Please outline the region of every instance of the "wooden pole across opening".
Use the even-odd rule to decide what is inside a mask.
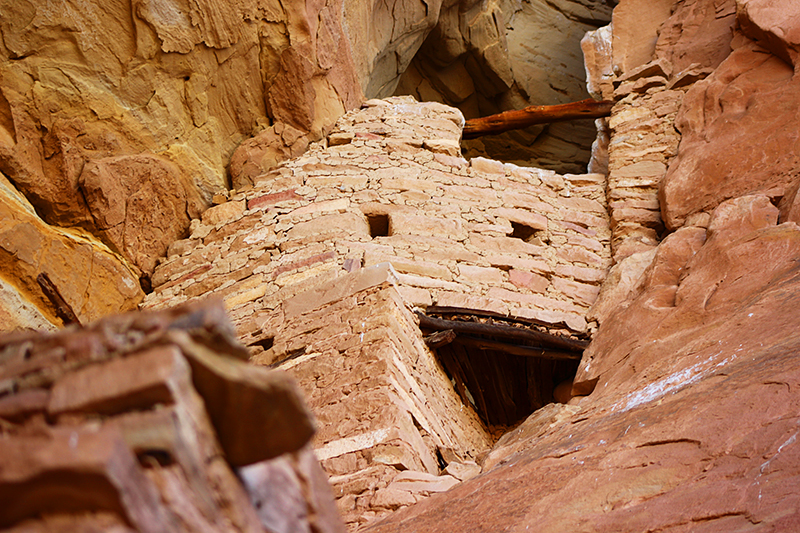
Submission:
[[[590,99],[558,105],[550,105],[530,106],[520,110],[513,110],[494,115],[467,120],[462,135],[462,139],[471,139],[487,135],[493,135],[516,129],[521,129],[532,125],[581,119],[601,118],[609,116],[614,103],[610,101],[598,101]]]

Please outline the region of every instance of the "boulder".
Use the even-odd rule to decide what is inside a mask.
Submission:
[[[793,194],[798,182],[795,170],[799,164],[796,155],[800,146],[794,126],[799,116],[800,83],[794,74],[798,58],[800,15],[796,3],[788,0],[773,2],[739,0],[733,5],[729,0],[716,10],[716,17],[708,6],[686,30],[686,21],[676,21],[675,26],[688,36],[683,54],[696,64],[717,68],[710,76],[694,85],[687,93],[676,121],[682,137],[678,154],[661,185],[660,194],[663,218],[669,229],[677,228],[699,213],[710,213],[721,201],[743,195],[766,194],[777,203],[785,196]],[[728,42],[722,19],[733,19],[734,13],[737,27],[732,41]],[[673,55],[682,47],[667,40],[663,44]],[[693,38],[707,41],[707,51],[694,42]],[[723,54],[729,45],[735,49],[729,55]],[[706,39],[711,33],[718,36],[714,41]],[[717,55],[707,53],[717,47]],[[712,19],[717,23],[699,24]]]
[[[157,259],[165,254],[169,244],[186,236],[189,226],[187,195],[181,183],[179,169],[167,160],[147,153],[134,156],[119,156],[90,161],[84,165],[78,183],[79,189],[100,236],[116,250],[147,274],[152,274]]]
[[[178,169],[168,177],[170,191],[185,190],[189,216],[197,216],[210,202],[212,194],[228,187],[226,171],[231,154],[241,142],[275,122],[289,124],[318,140],[339,115],[360,103],[362,96],[343,26],[342,2],[281,5],[277,0],[233,2],[220,6],[205,2],[164,6],[149,0],[111,6],[99,1],[66,3],[62,9],[52,10],[43,2],[18,2],[4,0],[0,5],[4,15],[0,28],[4,45],[0,49],[0,170],[10,178],[49,224],[91,226],[92,215],[77,188],[84,165],[97,160],[146,153],[162,157]]]

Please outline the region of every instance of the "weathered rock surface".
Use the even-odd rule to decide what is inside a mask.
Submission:
[[[497,0],[483,2],[469,1],[445,3],[436,26],[401,79],[396,94],[410,94],[421,100],[437,101],[458,107],[468,119],[532,105],[553,105],[587,98],[580,42],[585,32],[607,24],[610,19],[610,6],[601,0],[567,0],[558,2]],[[532,127],[515,132],[468,141],[463,144],[469,156],[479,155],[527,166],[536,166],[564,173],[582,173],[589,158],[589,147],[595,132],[592,120]]]
[[[661,198],[665,222],[670,229],[680,227],[690,215],[701,212],[710,212],[723,200],[746,194],[763,193],[779,200],[798,182],[796,170],[799,166],[800,140],[795,126],[800,117],[800,83],[794,73],[794,67],[776,56],[766,53],[755,43],[745,41],[707,79],[697,83],[687,94],[677,124],[682,134],[680,150],[662,185]]]
[[[419,103],[409,97],[395,97],[385,100],[372,100],[338,120],[329,136],[327,148],[317,143],[305,154],[254,180],[256,185],[230,195],[230,201],[209,209],[193,225],[190,237],[176,243],[153,275],[153,290],[144,305],[162,307],[217,292],[237,317],[250,317],[254,309],[275,308],[289,298],[360,268],[391,261],[404,295],[412,303],[424,307],[433,305],[482,309],[587,331],[584,315],[594,301],[611,260],[602,175],[566,175],[478,158],[469,161],[459,156],[458,142],[464,118],[456,109],[436,103]],[[254,356],[261,350],[252,338]]]
[[[37,282],[37,277],[43,273],[48,276],[81,322],[87,323],[106,315],[134,309],[144,296],[134,269],[98,240],[78,231],[65,230],[49,225],[40,219],[33,208],[21,194],[0,173],[0,287],[0,331],[5,332],[21,329],[33,329],[50,330],[61,324],[53,304],[46,296]]]
[[[79,190],[94,221],[94,226],[101,237],[146,274],[152,274],[157,259],[165,254],[169,244],[185,236],[189,226],[189,217],[186,193],[180,184],[180,172],[176,166],[161,158],[144,154],[133,156],[120,156],[94,160],[85,164],[78,181]]]
[[[164,307],[214,294],[223,298],[243,343],[249,347],[254,362],[284,369],[298,380],[321,427],[312,444],[331,480],[344,521],[353,529],[446,489],[478,473],[477,458],[489,448],[493,436],[472,404],[486,406],[496,393],[470,385],[477,398],[470,401],[464,376],[456,387],[426,344],[413,311],[437,306],[464,308],[523,319],[558,332],[589,330],[585,314],[595,299],[611,257],[601,175],[565,175],[478,158],[468,161],[459,157],[458,142],[464,120],[459,110],[436,103],[418,103],[408,96],[371,101],[341,117],[328,137],[328,146],[316,143],[302,156],[285,162],[241,191],[231,191],[227,201],[204,212],[188,239],[176,242],[153,274],[154,291],[147,296],[144,307]],[[539,370],[553,367],[523,363],[515,367],[525,376],[521,399],[507,394],[496,402],[521,417],[551,400],[553,382],[538,390]]]
[[[227,188],[227,168],[231,154],[240,143],[273,123],[300,129],[303,135],[319,138],[337,117],[363,99],[342,26],[342,2],[282,5],[276,1],[237,1],[220,6],[203,3],[162,5],[148,0],[110,6],[100,2],[68,3],[56,10],[44,2],[0,2],[3,19],[0,29],[0,169],[49,225],[81,226],[101,238],[147,274],[170,242],[179,239],[188,226],[188,217],[197,217],[209,204],[213,194]],[[304,146],[293,143],[288,155],[297,155]]]
[[[314,432],[314,424],[293,381],[286,374],[255,367],[241,360],[247,353],[234,339],[231,327],[219,302],[156,313],[131,314],[108,318],[83,329],[72,327],[51,335],[31,333],[0,337],[0,437],[0,490],[4,503],[0,512],[0,527],[41,529],[90,530],[98,527],[142,531],[342,531],[331,494],[312,451],[306,446]],[[277,498],[271,486],[279,481],[282,495]],[[245,466],[240,479],[234,469]]]
[[[484,461],[482,475],[375,524],[369,531],[511,530],[564,531],[790,531],[800,527],[800,499],[793,488],[800,478],[797,405],[798,316],[800,229],[797,225],[796,137],[784,121],[795,120],[800,99],[792,91],[797,7],[792,3],[686,1],[668,7],[658,37],[644,26],[616,24],[626,11],[615,11],[614,31],[645,29],[653,38],[647,51],[622,49],[613,86],[617,104],[610,120],[609,199],[616,261],[590,315],[601,323],[575,377],[570,405],[544,408],[502,439]],[[665,229],[652,224],[648,242],[635,236],[647,227],[647,213],[660,214],[654,193],[660,185]],[[602,81],[603,62],[595,62],[595,79]],[[669,132],[676,120],[683,138]],[[663,230],[672,231],[659,243]]]
[[[665,223],[671,229],[677,228],[699,213],[710,213],[722,200],[748,194],[766,194],[777,202],[796,188],[800,139],[794,126],[800,115],[800,87],[794,74],[797,65],[798,29],[800,18],[797,3],[788,1],[769,3],[740,0],[735,4],[736,30],[732,44],[734,51],[720,64],[712,53],[710,66],[717,67],[712,74],[689,90],[675,124],[682,134],[679,153],[662,184],[660,194]],[[733,19],[733,5],[727,3],[722,11],[728,19]]]
[[[712,2],[701,0],[685,0],[680,2],[675,2],[671,15],[658,30],[658,39],[655,44],[655,57],[664,60],[670,64],[674,73],[698,68],[711,70],[717,67],[731,53],[731,43],[736,16],[737,4],[736,0],[727,0]]]
[[[63,44],[65,69],[58,71],[24,46],[28,35],[66,32],[18,2],[11,8],[28,30],[4,19],[2,52],[12,57],[0,100],[0,160],[14,182],[4,185],[9,206],[1,242],[7,264],[26,273],[0,283],[4,314],[19,324],[58,322],[32,280],[47,253],[30,255],[25,242],[85,243],[96,257],[105,247],[45,225],[12,187],[33,176],[58,176],[31,197],[44,216],[94,230],[144,272],[153,271],[154,292],[145,305],[166,307],[214,293],[223,298],[249,351],[234,348],[213,312],[111,321],[86,333],[68,330],[44,342],[27,335],[0,342],[0,444],[0,498],[13,504],[0,510],[0,524],[23,529],[254,530],[307,531],[339,528],[312,445],[334,487],[336,506],[353,529],[389,515],[373,531],[527,531],[792,531],[800,527],[797,369],[800,238],[796,77],[798,8],[787,0],[622,0],[610,27],[583,42],[592,56],[593,92],[616,100],[605,134],[608,176],[560,174],[459,155],[460,114],[444,106],[401,100],[371,101],[329,130],[330,119],[363,91],[389,91],[427,34],[432,69],[415,60],[408,71],[422,90],[473,105],[502,105],[529,96],[515,69],[530,42],[514,43],[543,3],[483,2],[368,3],[232,4],[210,18],[199,4],[168,24],[160,7],[148,2],[133,6],[137,50],[150,50],[159,67],[93,65],[105,43],[86,45],[87,30]],[[472,406],[485,405],[485,390],[465,387],[462,375],[447,375],[424,340],[413,311],[438,307],[533,320],[557,330],[597,331],[576,377],[557,386],[562,404],[545,406],[486,451],[492,436]],[[197,221],[188,222],[214,191],[187,181],[187,152],[217,170],[240,140],[262,130],[262,135],[241,145],[229,168],[239,190],[221,193]],[[286,378],[251,369],[238,356],[294,373],[321,425],[310,447],[311,421]],[[134,71],[168,82],[163,90],[138,80],[142,105],[125,107],[110,97]],[[257,81],[216,80],[218,65],[243,65],[258,56]],[[234,116],[235,86],[251,96],[260,82],[264,109]],[[171,140],[170,113],[154,111],[161,104],[178,118],[191,109],[190,143]],[[226,155],[211,163],[194,152],[224,129]],[[145,185],[158,191],[163,219],[142,210]],[[57,104],[90,98],[94,111],[61,116]],[[353,76],[335,66],[347,62],[354,38],[384,47],[358,47]],[[51,275],[73,306],[81,294],[63,274]],[[593,27],[596,15],[562,1],[573,17]],[[140,243],[124,230],[141,220],[152,226]],[[102,70],[105,92],[78,90]],[[302,156],[264,171],[324,137]],[[76,253],[51,261],[73,267]],[[57,498],[35,498],[46,486]]]
[[[0,37],[0,169],[46,223],[60,227],[79,227],[103,241],[146,280],[170,243],[186,236],[190,218],[197,218],[230,183],[240,189],[282,161],[300,155],[311,142],[323,138],[337,118],[369,97],[391,95],[409,68],[426,39],[431,38],[422,53],[442,62],[438,43],[456,31],[458,38],[448,44],[452,67],[428,69],[430,76],[441,76],[437,86],[453,102],[470,102],[466,110],[485,113],[529,103],[556,103],[584,97],[578,41],[582,32],[608,20],[610,8],[600,0],[522,3],[425,0],[404,0],[391,3],[336,0],[284,4],[276,0],[239,0],[219,6],[206,2],[162,4],[146,0],[120,5],[68,2],[56,10],[43,1],[0,0]],[[587,125],[559,124],[543,135],[542,128],[485,142],[495,155],[510,161],[540,160],[542,165],[582,173],[593,133]],[[529,43],[529,35],[542,35],[541,46]],[[36,306],[21,296],[21,307]],[[41,323],[32,317],[25,327]]]

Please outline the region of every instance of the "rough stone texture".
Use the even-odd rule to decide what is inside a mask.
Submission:
[[[613,31],[612,42],[612,71],[619,76],[627,73],[651,60],[656,49],[659,28],[670,16],[673,8],[678,2],[674,0],[620,0],[619,4],[614,8],[612,20]]]
[[[659,186],[667,170],[668,163],[676,154],[680,137],[673,125],[684,93],[681,89],[666,89],[667,79],[660,76],[657,83],[642,90],[633,89],[626,95],[624,83],[635,83],[631,78],[619,83],[614,95],[619,98],[608,121],[611,138],[608,145],[608,200],[612,230],[612,245],[615,261],[619,261],[632,254],[646,250],[655,246],[664,227],[662,222],[658,197]]]
[[[280,162],[300,156],[307,149],[309,142],[308,136],[301,131],[291,126],[279,123],[243,142],[232,155],[229,170],[233,188],[242,188],[253,183],[253,179],[276,167]]]
[[[675,73],[686,71],[693,68],[714,69],[730,54],[736,11],[736,0],[723,0],[712,2],[701,0],[684,0],[676,3],[672,13],[659,30],[655,50],[655,57],[667,61]]]
[[[384,2],[353,0],[343,0],[343,15],[346,36],[349,40],[356,72],[364,94],[369,98],[383,98],[392,95],[400,77],[405,71],[430,32],[437,24],[443,4],[448,7],[459,0],[396,0],[390,3]]]
[[[735,11],[733,0],[719,2],[693,1],[647,3],[635,0],[621,2],[614,12],[613,33],[612,26],[587,34],[582,43],[587,60],[587,77],[590,90],[599,97],[612,98],[617,102],[609,119],[598,121],[598,136],[593,146],[590,169],[608,172],[608,202],[611,218],[613,259],[618,262],[633,254],[650,250],[658,243],[665,229],[658,192],[669,182],[664,179],[670,162],[677,154],[682,119],[677,117],[686,92],[707,76],[729,55]],[[701,114],[702,105],[696,100],[686,102],[685,108]],[[684,188],[680,194],[689,201],[697,193]],[[695,216],[689,223],[702,224],[702,219]]]
[[[1,104],[3,120],[2,168],[52,223],[71,223],[85,217],[85,207],[72,193],[83,163],[94,159],[152,151],[173,161],[182,172],[173,185],[185,187],[195,211],[206,205],[212,193],[225,187],[225,167],[235,146],[272,120],[320,134],[342,111],[357,104],[361,96],[342,29],[341,2],[282,5],[274,0],[230,2],[218,7],[203,2],[165,8],[149,2],[110,6],[97,1],[54,10],[42,2],[3,2],[3,80]]]
[[[248,354],[236,341],[219,302],[158,313],[123,315],[106,319],[83,329],[72,327],[51,335],[31,333],[0,337],[0,494],[5,502],[0,513],[0,526],[52,530],[47,515],[59,515],[62,530],[81,531],[121,524],[138,531],[319,531],[334,532],[343,530],[314,454],[307,446],[315,427],[293,381],[286,374],[260,369],[240,360]],[[263,472],[283,471],[291,478],[282,480],[280,501],[270,495],[271,476]],[[291,528],[275,527],[275,507],[295,519]],[[246,465],[243,485],[232,468]]]
[[[146,274],[152,274],[157,258],[165,254],[169,244],[185,236],[189,226],[186,194],[179,182],[179,170],[169,162],[157,157],[142,154],[135,156],[121,156],[95,160],[85,164],[78,181],[79,189],[101,237]]]
[[[279,366],[297,377],[322,427],[311,445],[327,472],[348,525],[382,531],[792,531],[798,529],[798,372],[797,263],[800,259],[800,204],[794,157],[796,140],[774,110],[782,105],[797,119],[791,74],[797,56],[796,7],[780,2],[689,0],[674,3],[658,29],[629,6],[614,13],[622,40],[600,34],[585,41],[594,54],[595,90],[618,100],[607,127],[609,175],[561,175],[480,158],[459,158],[460,114],[443,106],[406,100],[374,101],[348,115],[305,155],[259,176],[260,147],[243,153],[241,189],[218,195],[213,208],[191,223],[189,237],[172,243],[153,275],[155,290],[145,305],[163,307],[212,293],[224,298],[240,337],[258,363]],[[65,517],[87,527],[164,527],[175,513],[192,529],[211,529],[216,499],[202,516],[174,509],[203,509],[201,499],[176,500],[163,486],[208,486],[208,475],[231,480],[230,467],[180,478],[191,453],[157,469],[150,428],[175,428],[176,413],[195,412],[195,432],[219,431],[220,439],[208,439],[237,466],[268,455],[257,432],[270,423],[268,415],[249,415],[254,427],[244,427],[231,406],[264,405],[269,392],[228,365],[208,360],[207,347],[220,341],[213,335],[190,341],[175,331],[164,334],[173,342],[61,372],[77,353],[94,358],[99,344],[76,342],[65,350],[26,351],[23,343],[7,353],[15,377],[0,388],[0,418],[26,428],[55,426],[56,446],[21,439],[8,447],[16,457],[26,451],[44,468],[61,468],[73,435],[103,453],[74,453],[83,470],[104,480],[104,491],[88,491],[99,511],[91,516]],[[540,409],[485,453],[492,439],[424,344],[412,310],[436,305],[468,307],[505,316],[530,317],[556,330],[581,329],[595,334],[576,377],[557,386],[561,403]],[[303,499],[321,479],[309,447],[288,458],[239,470],[249,497],[230,499],[259,512],[236,516],[245,527],[254,518],[276,531],[312,530],[307,518],[334,513],[330,500],[310,510]],[[730,188],[719,187],[717,167],[697,167],[681,195],[670,196],[669,179],[698,153],[699,139],[716,149],[704,158],[734,172]],[[17,498],[20,479],[36,479],[31,463],[19,459],[7,468],[6,498]],[[769,162],[752,158],[737,118],[761,136],[749,140]],[[429,25],[427,13],[399,21],[398,28],[418,25],[421,36]],[[4,511],[14,521],[36,512],[24,501]],[[121,519],[125,490],[134,490],[139,505]],[[607,42],[618,42],[611,56],[625,59],[625,69],[609,69]],[[715,144],[725,121],[732,136],[728,145]],[[57,526],[58,516],[35,520],[39,530]],[[470,30],[479,35],[491,21],[481,15]],[[699,208],[680,203],[693,196],[709,199]],[[144,452],[125,442],[134,435],[147,445]],[[67,424],[80,424],[80,431],[57,434]],[[199,408],[187,390],[209,399]],[[61,505],[74,505],[74,494],[64,494]],[[137,470],[155,482],[147,489]],[[308,92],[292,101],[308,104]]]
[[[582,33],[608,20],[610,7],[599,0],[548,2],[401,0],[389,3],[336,0],[283,3],[277,0],[236,0],[220,6],[208,1],[162,3],[146,0],[110,6],[98,1],[68,2],[56,9],[43,1],[0,0],[0,170],[50,226],[82,228],[104,242],[143,276],[145,291],[155,263],[171,243],[185,236],[190,217],[196,218],[232,185],[239,190],[282,161],[300,155],[311,142],[324,138],[337,118],[369,97],[391,95],[409,66],[428,37],[432,37],[421,55],[437,55],[437,42],[456,30],[464,52],[452,52],[459,63],[448,70],[440,85],[462,93],[466,82],[473,90],[470,109],[485,113],[529,103],[555,103],[584,97],[577,41]],[[539,126],[523,136],[486,141],[508,160],[530,160],[510,152],[530,145],[541,163],[569,172],[583,172],[591,135],[588,121],[584,126],[558,124],[545,136]],[[31,309],[38,305],[4,288],[21,312],[7,311],[21,327],[37,327],[43,323]],[[432,138],[430,149],[458,156],[458,140],[442,145]],[[531,35],[544,36],[532,49]],[[25,285],[24,280],[11,279],[11,286]]]
[[[653,191],[663,186],[661,204],[667,224],[646,243],[616,238],[613,242],[616,261],[589,316],[601,322],[573,383],[570,405],[543,408],[502,439],[482,462],[483,475],[383,520],[367,531],[527,531],[790,531],[800,527],[800,501],[794,488],[799,479],[796,352],[799,348],[797,262],[800,258],[800,229],[797,225],[796,143],[777,114],[780,106],[796,121],[798,96],[791,94],[791,54],[797,34],[796,3],[737,3],[737,29],[733,33],[733,2],[677,2],[649,55],[612,79],[617,104],[610,120],[609,208],[615,233],[623,223],[646,228],[647,212],[659,214]],[[613,193],[644,191],[643,205],[614,206]],[[684,172],[681,192],[670,190],[673,172]],[[685,165],[691,156],[701,162],[689,172]],[[677,118],[683,140],[670,131]],[[639,51],[620,50],[620,57],[631,58]],[[739,119],[748,130],[738,130]]]
[[[320,425],[314,444],[316,454],[330,478],[340,511],[346,523],[354,526],[384,515],[389,511],[412,504],[436,489],[414,485],[395,487],[401,472],[424,472],[431,481],[440,481],[437,453],[441,450],[450,450],[463,459],[474,459],[490,445],[490,438],[473,410],[464,406],[434,357],[424,344],[413,317],[395,286],[389,265],[366,268],[288,300],[275,312],[262,312],[249,317],[248,324],[259,325],[255,338],[267,336],[272,339],[273,348],[254,358],[255,362],[286,370],[297,378]],[[244,334],[245,343],[255,336]]]
[[[135,308],[144,296],[135,271],[101,242],[80,232],[65,230],[51,226],[42,221],[27,200],[0,173],[0,332],[30,329],[52,330],[61,323],[51,302],[46,298],[37,282],[39,273],[46,273],[81,322],[89,322],[106,315]]]
[[[458,107],[468,119],[532,105],[553,105],[587,98],[580,42],[585,32],[606,24],[610,19],[610,7],[605,2],[593,0],[534,1],[494,0],[486,2],[466,1],[445,3],[436,26],[400,80],[396,94],[410,94],[421,100],[437,101]],[[526,166],[531,165],[566,173],[584,172],[589,158],[589,146],[595,133],[591,120],[532,127],[515,132],[464,142],[469,157],[480,155]]]
[[[795,125],[799,117],[800,83],[794,74],[795,66],[780,58],[789,54],[772,55],[747,38],[769,40],[763,37],[770,24],[759,19],[748,24],[741,23],[751,12],[757,16],[762,12],[755,7],[747,9],[743,2],[739,12],[740,27],[744,35],[739,34],[735,42],[736,49],[709,77],[695,85],[687,94],[677,124],[682,134],[680,151],[662,186],[661,199],[665,222],[670,229],[680,227],[692,215],[713,210],[721,201],[746,194],[763,193],[775,198],[783,197],[797,182],[798,153],[800,140]],[[784,8],[790,24],[797,5],[787,1]],[[784,42],[791,43],[793,38],[790,30]],[[761,21],[767,29],[760,28]]]
[[[610,263],[603,179],[600,175],[565,175],[478,158],[468,161],[454,154],[463,119],[457,110],[438,104],[420,104],[407,97],[385,101],[375,100],[340,120],[330,135],[328,149],[315,144],[305,156],[283,163],[277,170],[256,179],[254,188],[230,194],[231,201],[247,203],[248,210],[224,220],[194,222],[191,235],[156,269],[146,306],[172,305],[213,292],[222,296],[236,316],[244,316],[254,308],[274,309],[285,299],[360,267],[392,262],[408,301],[421,306],[438,305],[483,309],[540,320],[552,324],[565,323],[574,330],[586,331],[585,314]]]

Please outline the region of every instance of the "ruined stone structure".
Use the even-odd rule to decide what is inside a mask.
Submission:
[[[492,445],[491,420],[478,418],[491,404],[488,392],[462,385],[462,397],[436,357],[424,344],[412,309],[452,308],[529,320],[560,334],[583,334],[591,329],[585,318],[610,264],[610,238],[602,175],[565,175],[483,159],[466,160],[458,155],[463,116],[455,108],[398,97],[368,102],[338,121],[325,146],[320,144],[230,195],[230,200],[206,211],[188,239],[176,242],[153,276],[154,290],[145,300],[144,307],[157,308],[211,295],[223,296],[239,335],[257,363],[285,369],[298,379],[321,426],[314,448],[338,491],[340,508],[353,525],[415,501],[413,494],[447,489],[458,480],[449,474],[439,477],[441,467],[454,463],[450,471],[474,462]],[[512,423],[552,399],[553,382],[542,397]]]
[[[136,117],[149,125],[164,102],[173,104],[189,136],[154,156],[101,133],[110,124],[87,114],[88,125],[44,120],[47,141],[39,158],[29,117],[71,93],[65,79],[36,63],[35,40],[18,25],[2,26],[4,54],[19,56],[0,106],[0,168],[13,179],[2,183],[0,266],[19,275],[1,287],[0,309],[20,328],[59,322],[35,282],[36,273],[53,268],[51,278],[81,322],[139,303],[160,318],[123,319],[43,338],[30,334],[0,340],[0,444],[9,455],[0,454],[0,490],[24,503],[3,516],[3,526],[114,525],[130,529],[161,523],[280,531],[340,529],[310,450],[326,473],[346,528],[376,532],[499,531],[792,531],[800,529],[798,418],[800,200],[798,196],[800,4],[791,0],[620,0],[610,26],[589,33],[582,43],[591,95],[616,102],[608,119],[600,119],[589,174],[566,174],[463,155],[461,111],[400,96],[361,103],[357,89],[385,97],[399,86],[465,103],[496,96],[500,105],[522,106],[520,22],[549,1],[427,2],[398,2],[391,17],[381,4],[330,0],[291,10],[241,4],[176,33],[142,5],[134,18],[155,26],[135,46],[153,52],[159,80],[182,74],[168,55],[177,50],[196,66],[217,63],[224,72],[253,60],[257,36],[270,126],[232,152],[235,141],[257,131],[238,122],[263,112],[228,117],[229,81],[205,92],[200,76],[163,86]],[[49,504],[39,472],[82,474],[84,464],[123,495],[38,516]],[[216,131],[223,131],[233,189],[188,185],[186,162],[206,148]],[[290,451],[246,432],[268,429],[270,390],[288,401],[303,433]],[[173,217],[151,219],[143,190],[121,187],[130,177],[132,185],[181,183],[185,194],[166,195]],[[235,329],[196,327],[211,315],[171,308],[210,297],[221,299]],[[557,2],[561,11],[593,27],[613,2]],[[40,159],[60,178],[26,199],[16,189]],[[87,208],[69,211],[41,199],[55,187],[82,192]],[[316,434],[288,381],[234,358],[281,370],[296,379],[316,422]],[[121,367],[152,380],[163,402],[119,379]],[[92,217],[81,231],[56,228],[59,216]],[[162,413],[192,413],[200,423],[187,429]],[[152,219],[140,241],[126,240],[127,228]],[[120,86],[126,97],[149,93],[126,77]],[[145,476],[121,486],[118,465]],[[247,21],[238,34],[225,25],[233,12]],[[188,229],[181,239],[159,230],[172,222]],[[247,103],[255,86],[250,78],[240,81]],[[90,456],[71,437],[107,453]],[[125,494],[150,495],[136,505]],[[146,246],[156,236],[163,255]],[[359,34],[366,21],[384,21]]]

